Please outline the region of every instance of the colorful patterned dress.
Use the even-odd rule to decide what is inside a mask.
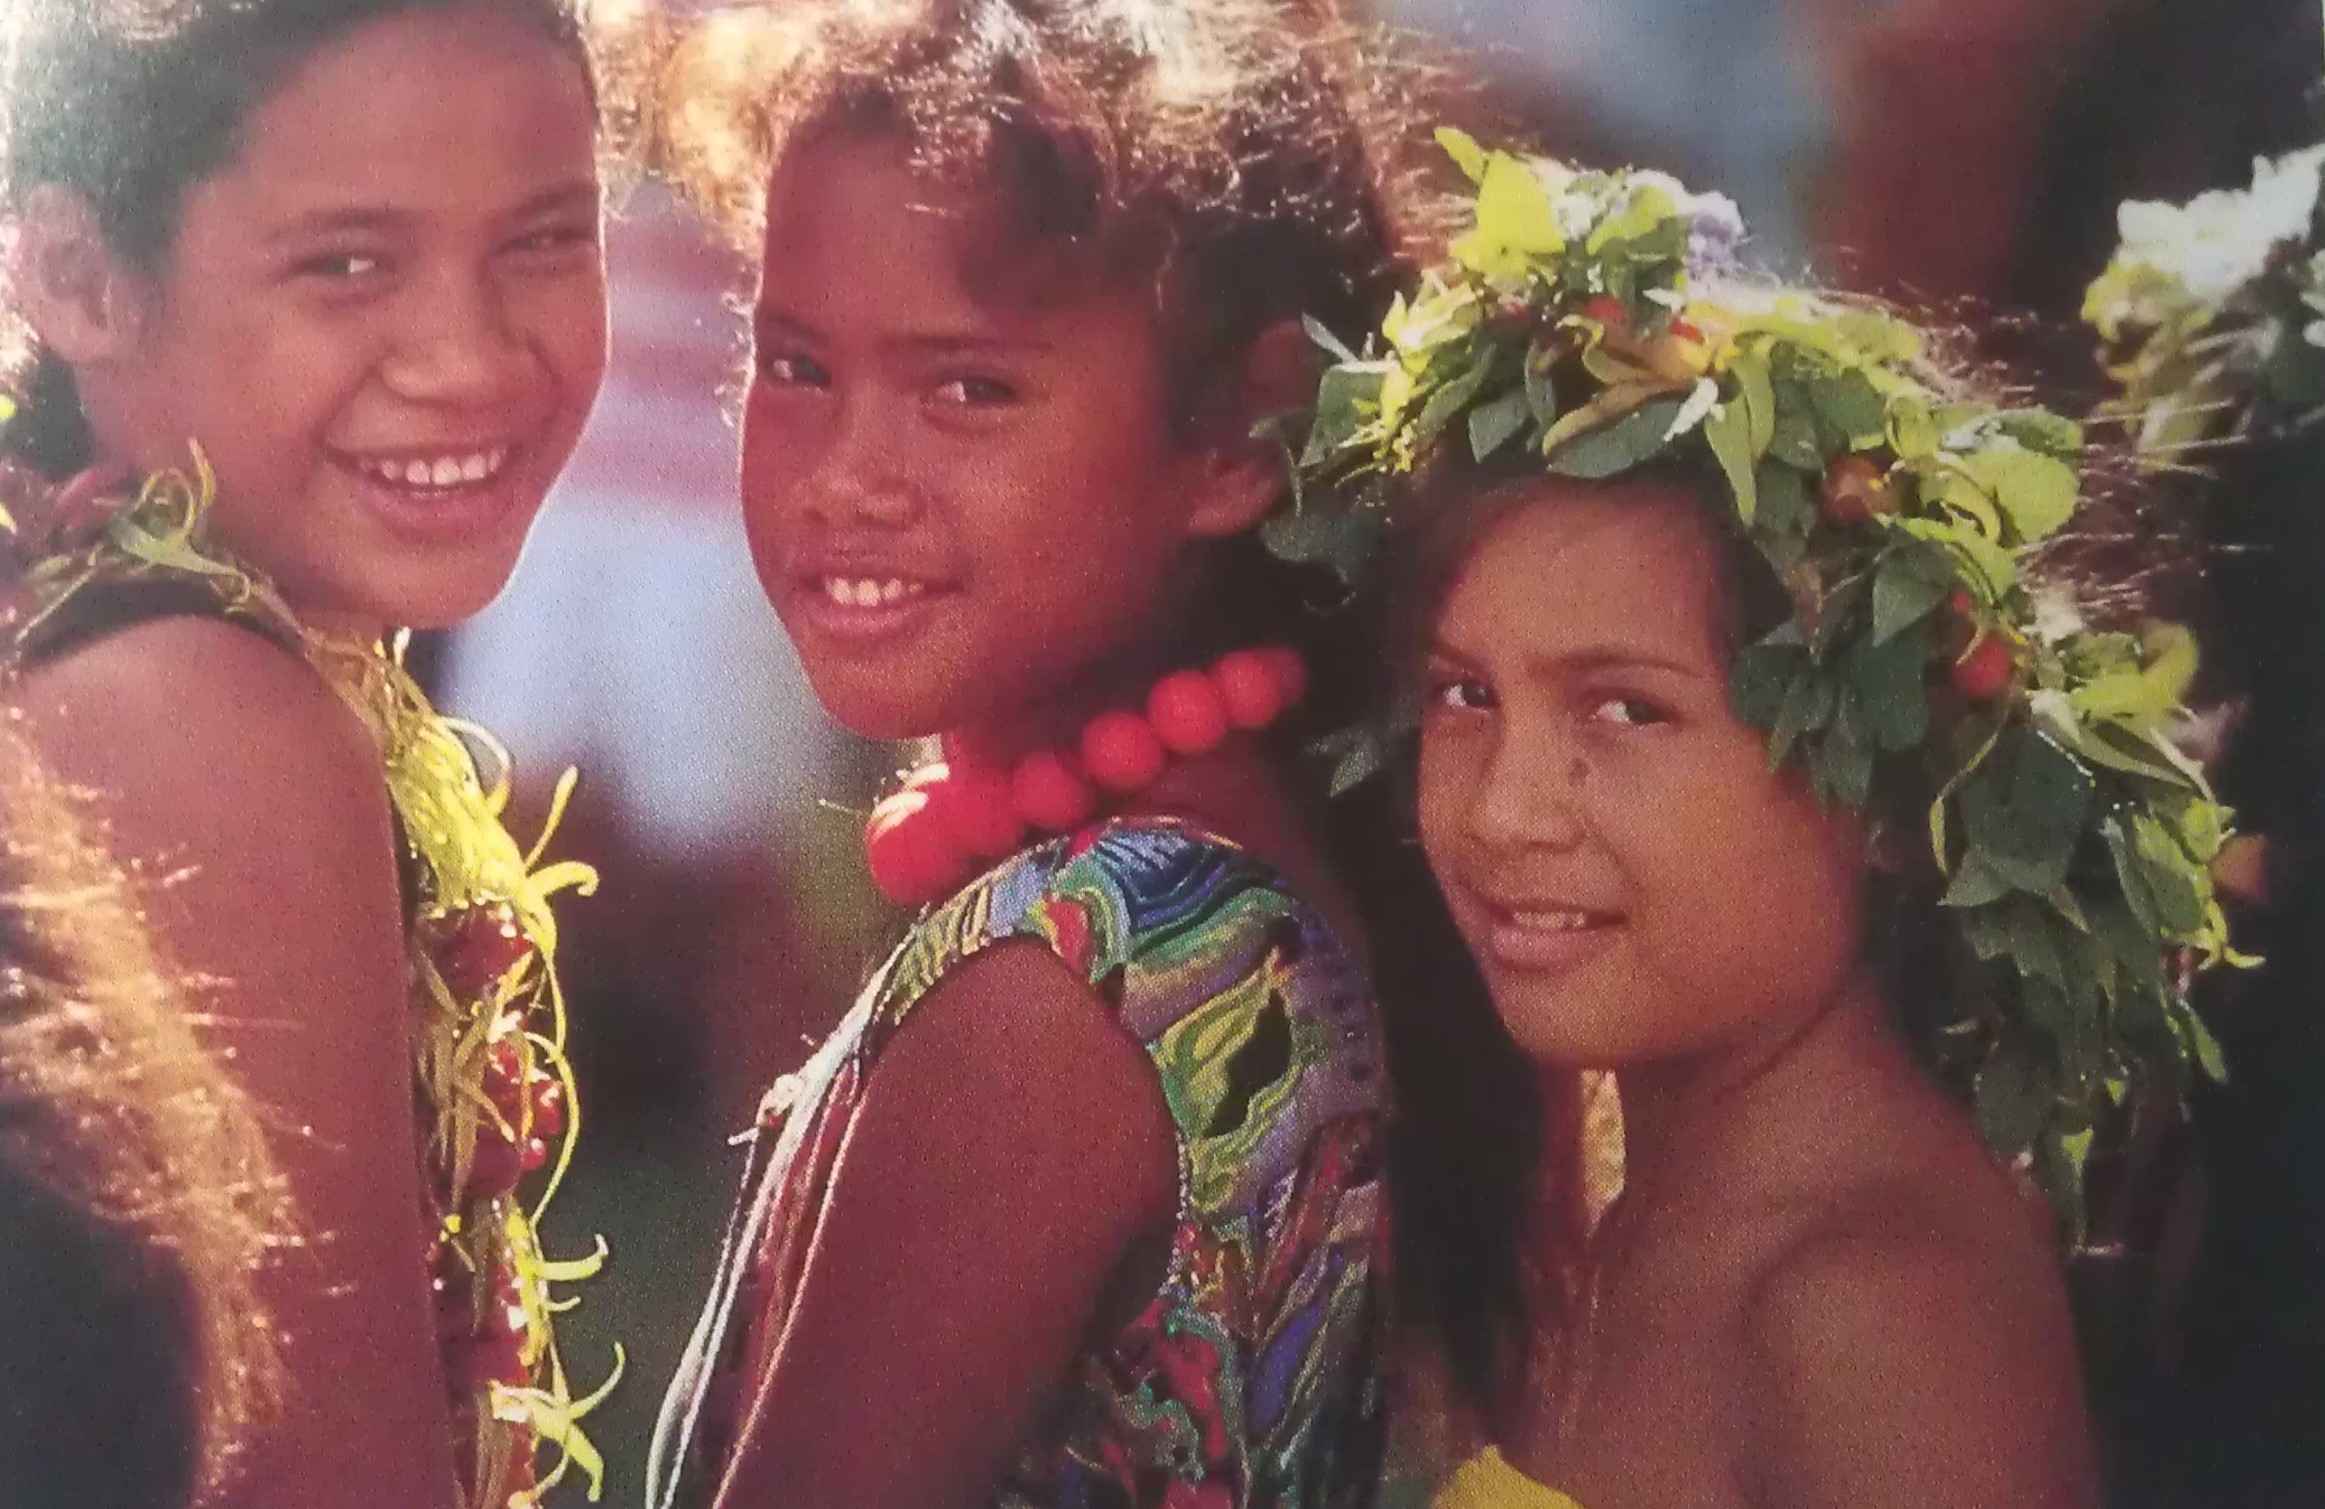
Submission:
[[[649,1467],[650,1505],[707,1502],[763,1359],[793,1300],[836,1155],[876,1057],[927,992],[960,962],[1005,939],[1037,939],[1091,986],[1148,1052],[1178,1131],[1180,1203],[1166,1278],[1128,1327],[1078,1358],[1052,1422],[1020,1448],[993,1501],[1007,1509],[1300,1509],[1368,1503],[1378,1466],[1385,1225],[1379,1154],[1386,1093],[1374,1001],[1361,967],[1320,916],[1243,850],[1171,819],[1117,820],[1025,850],[919,921],[818,1054],[767,1097],[717,1282],[667,1401]]]

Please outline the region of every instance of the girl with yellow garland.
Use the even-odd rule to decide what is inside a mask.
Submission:
[[[283,1362],[282,1408],[248,1452],[248,1484],[263,1501],[306,1506],[531,1505],[545,1438],[596,1472],[549,1329],[550,1285],[594,1265],[551,1261],[532,1234],[573,1124],[546,897],[588,872],[536,865],[501,826],[502,758],[479,734],[436,716],[396,659],[393,626],[455,623],[498,593],[595,397],[606,355],[596,106],[578,19],[561,0],[253,0],[151,4],[40,0],[9,15],[0,198],[8,229],[7,292],[21,347],[0,447],[0,659],[10,708],[116,850],[149,880],[140,900],[170,966],[202,984],[197,1017],[269,1122],[304,1240],[260,1276]]]
[[[1378,560],[1409,636],[1399,713],[1346,743],[1359,765],[1395,757],[1392,734],[1417,732],[1418,836],[1475,970],[1388,968],[1432,987],[1387,995],[1404,1112],[1398,1225],[1416,1320],[1439,1336],[1481,1439],[1434,1500],[1438,1509],[2091,1504],[2098,1485],[2057,1246],[2080,1235],[2083,1167],[2129,1107],[2175,1091],[2214,1051],[2181,992],[2182,967],[2227,949],[2208,876],[2224,815],[2163,732],[2193,652],[2178,630],[2102,632],[2039,574],[2036,547],[2069,526],[2077,501],[2077,427],[2039,410],[2003,407],[1936,369],[1918,332],[1884,312],[1754,282],[1733,265],[1734,207],[1653,173],[1594,174],[1492,152],[1452,132],[1442,140],[1478,188],[1474,220],[1443,267],[1323,381],[1309,442],[1307,495],[1277,537],[1293,553]],[[1580,1071],[1610,1075],[1624,1124],[1621,1191],[1593,1224],[1570,1211],[1584,1171],[1553,1117],[1514,1155],[1494,1134],[1528,1119],[1478,1102],[1481,1083],[1564,1103]]]

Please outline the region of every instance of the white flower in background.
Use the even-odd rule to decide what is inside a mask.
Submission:
[[[2046,644],[2056,644],[2085,631],[2087,625],[2078,605],[2070,592],[2052,584],[2031,589],[2033,612],[2030,627],[2035,638]]]
[[[1723,264],[1731,261],[1746,232],[1739,207],[1726,195],[1714,191],[1684,196],[1681,201],[1681,212],[1689,227],[1688,262],[1697,266]]]
[[[2119,210],[2123,260],[2143,262],[2175,275],[2192,299],[2205,304],[2222,302],[2259,274],[2276,245],[2305,235],[2317,201],[2320,169],[2325,166],[2325,144],[2275,160],[2256,160],[2253,184],[2248,190],[2215,190],[2199,195],[2184,206],[2154,201],[2128,201]]]

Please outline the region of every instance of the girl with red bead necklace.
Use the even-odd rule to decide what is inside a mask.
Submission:
[[[878,810],[866,834],[874,878],[921,916],[830,1041],[765,1098],[723,1264],[657,1431],[648,1497],[655,1505],[1322,1505],[1368,1501],[1376,1462],[1381,1082],[1372,999],[1339,882],[1290,776],[1263,741],[1311,691],[1281,628],[1304,617],[1255,535],[1287,487],[1280,445],[1253,426],[1301,402],[1313,372],[1300,316],[1351,325],[1386,304],[1393,192],[1336,35],[1263,4],[783,3],[705,17],[663,73],[664,161],[762,257],[743,425],[742,499],[757,569],[827,710],[869,738],[940,736],[944,755]]]

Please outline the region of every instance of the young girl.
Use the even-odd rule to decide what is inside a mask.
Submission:
[[[91,792],[94,818],[126,861],[168,881],[142,897],[172,969],[207,984],[197,1008],[273,1127],[307,1242],[264,1275],[285,1365],[283,1412],[250,1453],[250,1475],[269,1501],[313,1505],[529,1504],[537,1434],[567,1435],[574,1411],[548,1335],[547,1283],[587,1267],[546,1262],[513,1189],[568,1123],[543,897],[572,873],[536,872],[501,827],[466,737],[434,715],[385,645],[391,625],[446,625],[485,604],[508,578],[532,516],[576,440],[603,371],[605,334],[593,83],[574,19],[556,0],[263,0],[139,13],[107,6],[34,6],[12,22],[0,188],[10,233],[8,292],[23,344],[1,447],[10,519],[0,633],[7,696],[62,780]]]
[[[898,901],[931,904],[829,1043],[767,1097],[724,1265],[665,1411],[650,1472],[650,1501],[780,1506],[1340,1504],[1368,1497],[1375,1453],[1380,1081],[1371,999],[1337,885],[1290,780],[1256,736],[1302,695],[1299,660],[1255,636],[1301,616],[1252,536],[1285,487],[1280,450],[1253,425],[1301,401],[1311,380],[1300,315],[1351,328],[1385,304],[1391,195],[1325,32],[1269,5],[786,4],[715,16],[681,49],[666,86],[667,154],[708,203],[730,209],[762,255],[741,480],[756,565],[822,701],[867,737],[944,736],[945,765],[921,770],[867,830],[872,872]]]
[[[64,798],[12,726],[0,722],[0,1173],[0,1430],[0,1503],[138,1508],[208,1501],[234,1479],[234,1461],[279,1395],[279,1363],[256,1283],[265,1244],[288,1236],[289,1216],[253,1103],[195,1039],[177,991],[155,960],[122,874],[84,837]]]
[[[2026,549],[2063,527],[2075,505],[2075,428],[2036,410],[2001,410],[1931,372],[1914,331],[1882,313],[1747,284],[1722,262],[1734,211],[1654,174],[1580,174],[1447,139],[1479,186],[1475,222],[1446,266],[1385,327],[1385,349],[1328,377],[1316,421],[1320,474],[1382,483],[1421,545],[1394,569],[1420,626],[1418,830],[1431,867],[1513,1051],[1552,1089],[1581,1069],[1612,1071],[1625,1129],[1622,1194],[1582,1242],[1561,1247],[1555,1215],[1449,1222],[1411,1235],[1460,1286],[1423,1310],[1474,1322],[1445,1329],[1489,1448],[1454,1476],[1439,1505],[2080,1505],[2094,1501],[2094,1471],[2055,1248],[2009,1170],[2034,1172],[2072,1225],[2093,1128],[2204,1042],[2164,965],[2165,946],[2223,947],[2206,877],[2222,814],[2156,729],[2175,696],[2181,635],[2098,634],[2021,571]],[[1496,1346],[1476,1344],[1476,1295],[1518,1294]],[[1369,512],[1311,494],[1314,530]],[[1928,1066],[1974,1087],[1975,1117],[1928,1077]],[[1391,1009],[1457,1011],[1457,987]],[[1552,1160],[1550,1195],[1574,1189],[1580,1169]]]

